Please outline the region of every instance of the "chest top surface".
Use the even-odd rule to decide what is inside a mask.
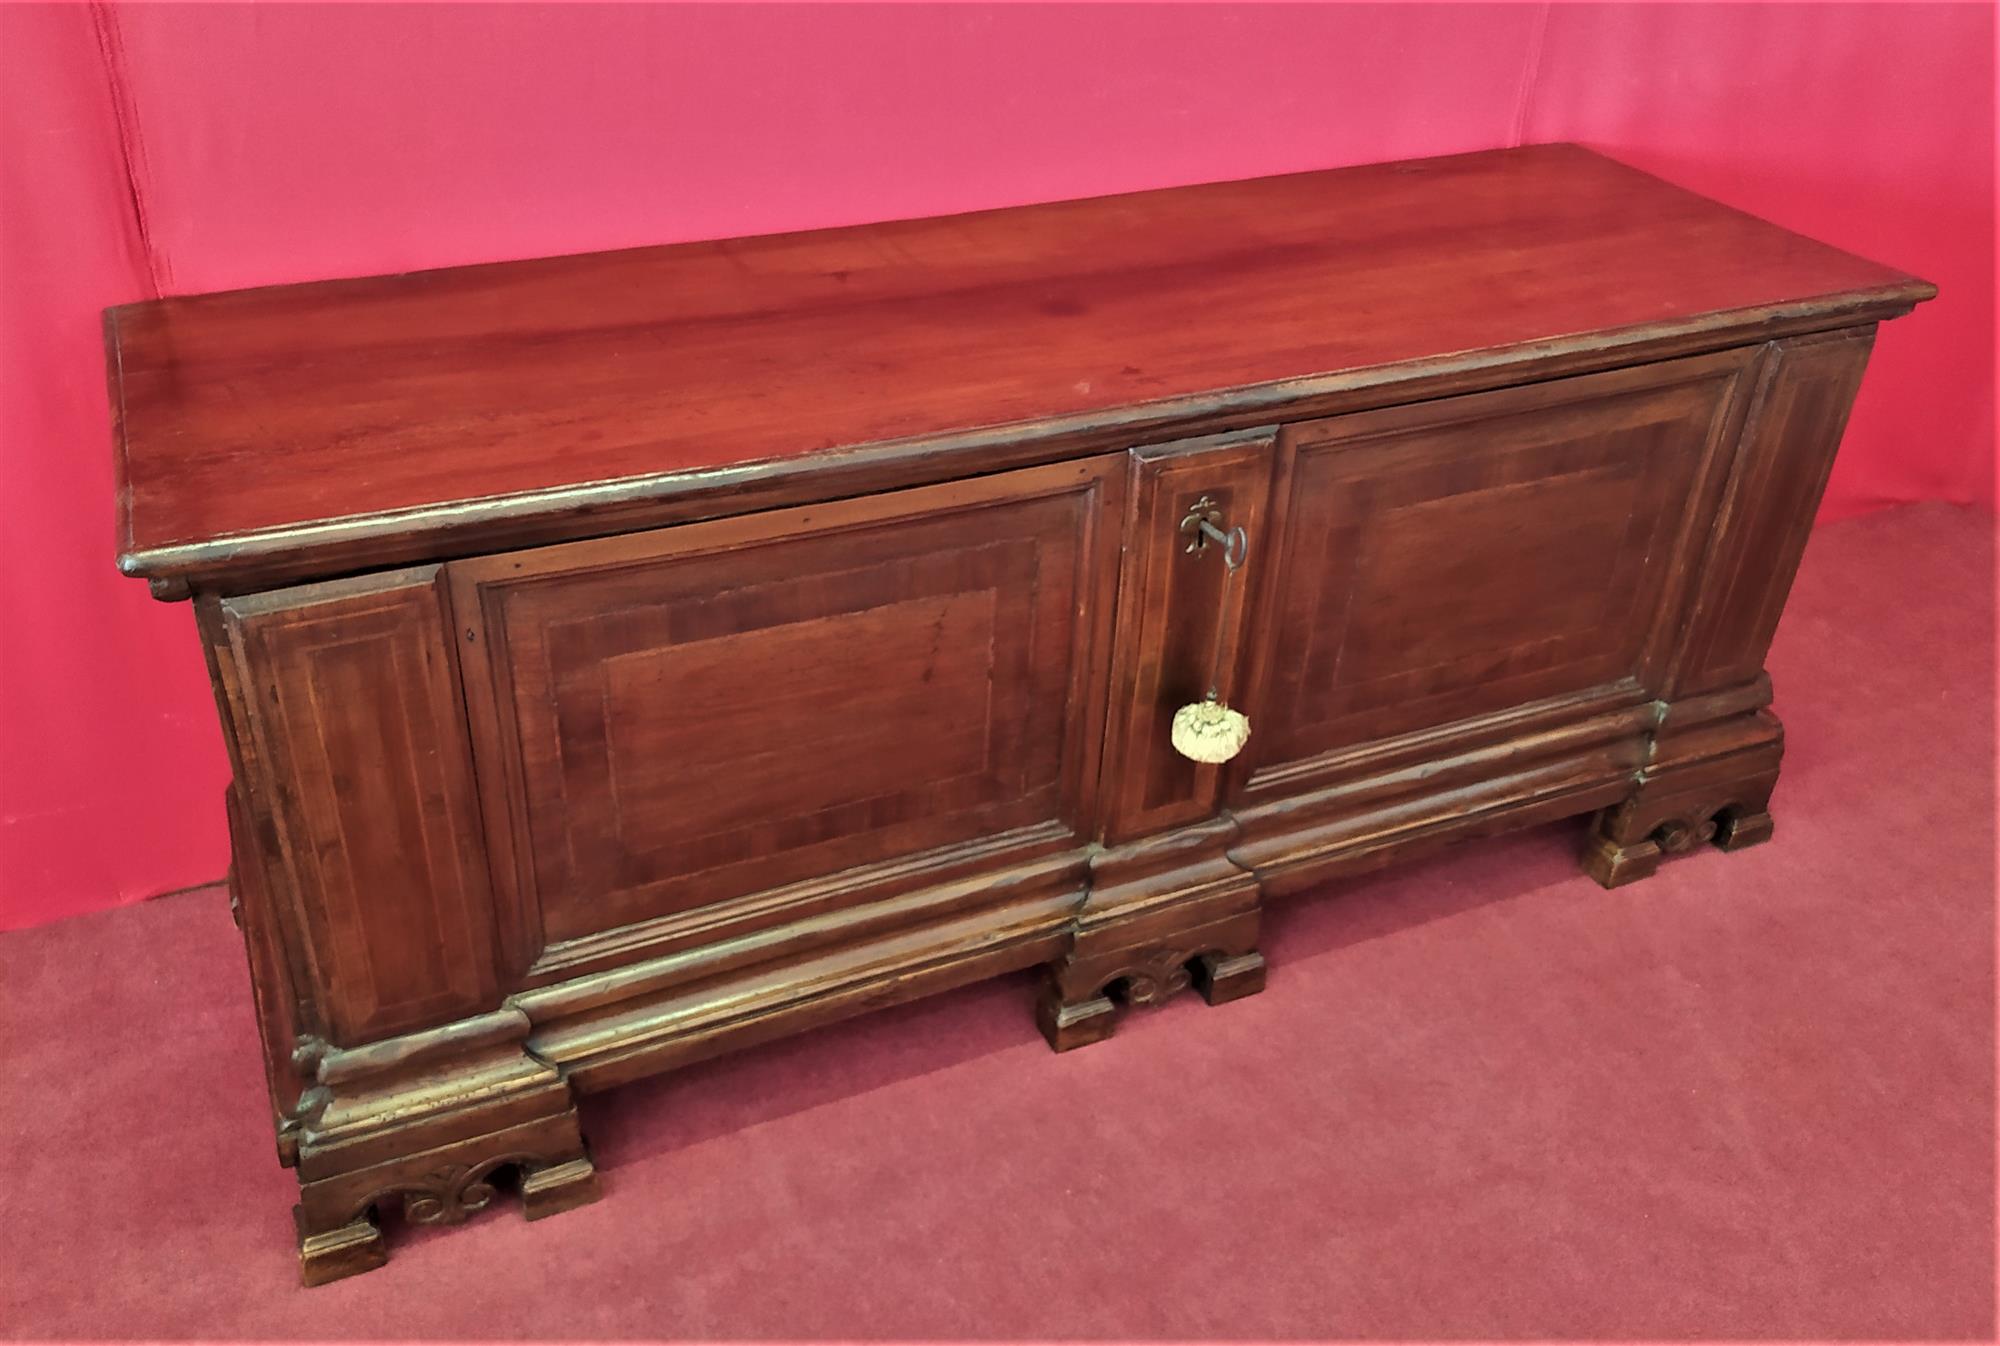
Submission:
[[[979,472],[996,442],[1112,446],[1114,435],[1188,428],[1342,386],[1380,386],[1615,338],[1639,357],[1676,339],[1754,339],[1779,321],[1890,317],[1935,292],[1926,282],[1796,235],[1575,146],[1549,145],[862,226],[163,299],[109,310],[105,320],[119,442],[121,566],[142,576],[211,575],[281,553],[315,552],[354,563],[369,537],[397,536],[404,560],[454,540],[506,541],[524,520],[568,517],[583,534],[631,499],[736,491],[755,476],[892,454],[958,455],[953,471]]]

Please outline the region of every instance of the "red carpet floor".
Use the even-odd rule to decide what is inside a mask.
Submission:
[[[393,1230],[388,1268],[316,1291],[296,1287],[288,1212],[294,1180],[272,1159],[239,947],[215,889],[0,938],[0,1037],[7,1059],[0,1197],[4,1331],[20,1337],[265,1337],[1992,1338],[1994,1330],[1994,743],[1990,519],[1925,506],[1820,529],[1772,663],[1791,746],[1771,845],[1672,863],[1654,881],[1606,894],[1575,870],[1576,824],[1482,844],[1281,906],[1270,916],[1266,994],[1212,1011],[1192,998],[1126,1021],[1111,1042],[1055,1058],[1031,1029],[1027,978],[990,983],[585,1101],[607,1199],[533,1227],[498,1207],[455,1231]]]

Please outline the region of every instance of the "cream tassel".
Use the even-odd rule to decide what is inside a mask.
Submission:
[[[1251,732],[1247,716],[1212,698],[1183,706],[1174,714],[1171,736],[1172,746],[1184,756],[1199,763],[1221,764],[1237,756],[1246,744]]]

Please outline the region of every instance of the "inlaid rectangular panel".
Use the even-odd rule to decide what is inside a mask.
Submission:
[[[1172,718],[1179,707],[1214,692],[1225,702],[1240,702],[1249,588],[1269,547],[1266,521],[1275,434],[1269,429],[1134,449],[1105,762],[1106,841],[1115,845],[1152,831],[1199,821],[1214,814],[1220,790],[1221,769],[1184,758],[1171,745]],[[1246,547],[1237,569],[1227,566],[1224,546],[1206,540],[1191,552],[1192,537],[1182,526],[1198,505],[1225,530],[1242,528]]]
[[[283,882],[304,941],[313,993],[337,1045],[350,1045],[449,1021],[497,1004],[496,920],[481,838],[466,725],[437,566],[425,567],[221,600],[222,619],[241,674],[246,717],[264,773]]]
[[[500,867],[549,943],[733,901],[1042,823],[1088,829],[1116,564],[1121,457],[1108,456],[961,483],[453,564],[485,797]]]
[[[1259,768],[1295,762],[1367,742],[1624,681],[1657,693],[1673,615],[1687,596],[1686,560],[1719,480],[1743,376],[1755,352],[1737,351],[1491,393],[1369,412],[1288,428],[1281,439],[1279,496],[1283,545],[1259,604],[1265,654],[1250,757]]]

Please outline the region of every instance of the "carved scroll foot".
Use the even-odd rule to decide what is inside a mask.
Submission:
[[[405,1221],[416,1224],[457,1224],[491,1205],[500,1193],[504,1174],[517,1174],[526,1218],[539,1219],[594,1201],[600,1195],[597,1176],[586,1153],[573,1109],[301,1184],[301,1203],[295,1209],[303,1281],[310,1287],[381,1266],[388,1255],[378,1224],[385,1210],[399,1207]]]
[[[1196,984],[1209,1004],[1218,1005],[1261,991],[1265,981],[1265,961],[1253,946],[1258,935],[1255,911],[1178,934],[1172,943],[1110,951],[1083,958],[1073,956],[1051,967],[1037,1009],[1038,1025],[1052,1048],[1059,1052],[1103,1040],[1113,1034],[1119,1006],[1145,1007],[1160,1004]]]
[[[1758,797],[1746,804],[1708,793],[1636,799],[1600,815],[1582,856],[1583,870],[1605,888],[1614,888],[1652,875],[1664,859],[1690,853],[1710,844],[1724,851],[1740,850],[1772,838],[1774,824],[1765,806],[1773,781],[1748,783],[1745,791]]]
[[[555,1068],[523,1049],[530,1022],[519,1010],[504,1009],[439,1028],[345,1050],[304,1042],[294,1060],[310,1082],[298,1114],[300,1199],[296,1214],[303,1280],[311,1286],[380,1266],[387,1256],[379,1224],[397,1209],[409,1224],[455,1224],[494,1203],[501,1191],[517,1185],[527,1218],[539,1219],[597,1199],[597,1176],[586,1152],[570,1087]]]
[[[379,1227],[371,1216],[367,1215],[324,1232],[309,1234],[304,1205],[294,1206],[295,1222],[299,1228],[299,1257],[303,1284],[310,1288],[377,1268],[386,1262],[387,1252]]]
[[[1782,726],[1764,706],[1770,691],[1768,679],[1759,678],[1742,687],[1669,707],[1650,762],[1630,798],[1596,815],[1581,860],[1585,872],[1607,889],[1650,876],[1664,859],[1687,854],[1711,844],[1731,852],[1768,840],[1774,832],[1768,808],[1782,760]]]
[[[1766,805],[1776,778],[1772,776],[1681,792],[1646,791],[1597,817],[1582,857],[1583,870],[1605,888],[1614,888],[1653,875],[1663,860],[1694,852],[1711,844],[1725,851],[1737,851],[1771,838],[1774,826]]]
[[[1584,872],[1610,889],[1645,878],[1672,856],[1683,856],[1712,844],[1723,850],[1739,850],[1771,839],[1770,795],[1778,783],[1778,764],[1785,742],[1777,718],[1765,709],[1661,737],[1658,755],[1628,800],[1597,815],[1584,848]],[[1768,683],[1750,687],[1757,694],[1768,694]]]
[[[1174,948],[1126,951],[1122,960],[1108,965],[1103,960],[1073,961],[1053,968],[1037,1006],[1037,1023],[1053,1051],[1063,1052],[1111,1037],[1117,1018],[1117,1001],[1129,1006],[1158,1005],[1192,984],[1191,955]]]
[[[1260,891],[1256,878],[1229,861],[1224,848],[1236,834],[1234,822],[1220,818],[1101,853],[1092,861],[1092,887],[1065,954],[1050,965],[1036,1014],[1040,1029],[1054,1051],[1065,1051],[1110,1037],[1122,1006],[1155,1006],[1197,983],[1209,1004],[1222,1004],[1262,989],[1265,963],[1258,953]]]

